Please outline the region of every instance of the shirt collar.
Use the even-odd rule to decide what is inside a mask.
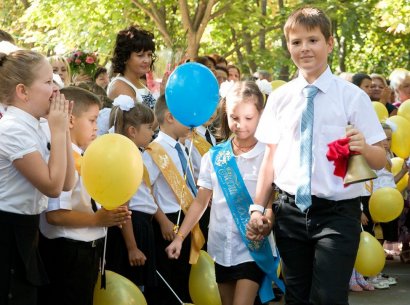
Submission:
[[[160,130],[157,137],[158,141],[162,141],[167,143],[169,145],[173,147],[176,145],[177,141],[173,138],[161,131]]]
[[[196,130],[198,134],[205,136],[206,129],[207,128],[202,125],[199,126],[194,129]]]
[[[14,106],[8,106],[7,109],[6,113],[7,115],[11,115],[16,117],[30,126],[36,130],[40,130],[40,121],[33,116],[27,112],[21,109]]]
[[[241,157],[246,159],[250,159],[255,157],[259,155],[260,153],[264,151],[265,147],[265,144],[261,142],[258,141],[254,148],[249,151],[245,153],[243,153],[239,156],[235,156],[237,157]],[[231,144],[232,146],[232,143]]]
[[[81,155],[85,152],[79,147],[76,145],[76,144],[72,143],[71,144],[73,151]]]
[[[328,90],[333,80],[334,76],[331,71],[329,66],[328,65],[326,69],[311,85],[316,86],[321,92],[326,93]],[[300,72],[297,79],[297,83],[299,91],[303,91],[301,90],[310,84],[304,78]]]

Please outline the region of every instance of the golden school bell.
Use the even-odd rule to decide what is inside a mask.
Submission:
[[[367,162],[364,157],[360,154],[353,154],[349,156],[347,171],[344,180],[344,184],[347,185],[358,183],[377,178],[376,174],[369,166]],[[352,124],[346,127],[346,131],[347,131],[353,128]]]

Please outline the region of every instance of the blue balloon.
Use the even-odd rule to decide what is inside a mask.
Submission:
[[[215,111],[219,100],[219,90],[218,83],[213,73],[205,66],[198,63],[187,63],[177,67],[169,77],[165,91],[166,102],[170,112],[180,123],[191,128],[199,126],[207,122]]]

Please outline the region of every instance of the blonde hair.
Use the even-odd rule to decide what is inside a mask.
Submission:
[[[232,133],[229,128],[227,116],[226,107],[227,100],[235,99],[241,102],[246,98],[252,97],[256,97],[255,106],[260,114],[263,110],[264,106],[264,96],[255,82],[251,81],[237,81],[232,87],[227,94],[226,97],[221,100],[219,111],[220,115],[220,126],[217,131],[217,137],[221,139],[226,140],[230,137]]]
[[[119,106],[114,106],[111,111],[109,121],[109,126],[114,126],[114,131],[128,137],[127,131],[128,127],[133,126],[138,130],[142,124],[152,124],[155,119],[154,112],[150,108],[146,106],[141,103],[135,103],[134,107],[128,111],[121,110]]]
[[[53,66],[54,63],[61,62],[65,65],[68,75],[68,79],[65,80],[65,85],[69,85],[71,82],[71,78],[72,76],[70,67],[68,61],[64,57],[56,55],[52,56],[47,58],[50,64]]]
[[[394,90],[398,90],[399,87],[406,78],[410,76],[410,71],[407,70],[402,68],[397,68],[399,69],[396,69],[391,73],[389,78],[390,80],[390,87]]]
[[[0,100],[5,104],[10,105],[15,95],[15,89],[17,85],[22,84],[29,87],[35,80],[37,76],[36,71],[39,65],[47,59],[39,53],[29,50],[17,50],[7,55],[3,53],[0,53]]]

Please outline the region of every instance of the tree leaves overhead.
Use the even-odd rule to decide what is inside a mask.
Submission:
[[[287,53],[282,31],[285,20],[291,11],[302,5],[312,5],[320,7],[330,16],[334,27],[335,49],[330,58],[331,67],[335,72],[348,71],[352,72],[363,71],[368,73],[376,72],[388,75],[392,69],[399,67],[410,68],[410,3],[406,0],[328,0],[324,1],[312,0],[251,0],[247,1],[231,0],[117,0],[90,0],[86,1],[74,0],[3,0],[0,4],[1,28],[13,34],[21,46],[33,48],[49,56],[56,52],[67,53],[76,48],[91,51],[98,51],[102,65],[109,59],[117,32],[131,24],[137,24],[153,32],[159,49],[164,48],[171,50],[188,50],[190,56],[214,53],[225,55],[231,61],[239,65],[245,74],[249,74],[258,69],[264,69],[273,73],[275,78],[279,77],[286,79],[296,71]]]

